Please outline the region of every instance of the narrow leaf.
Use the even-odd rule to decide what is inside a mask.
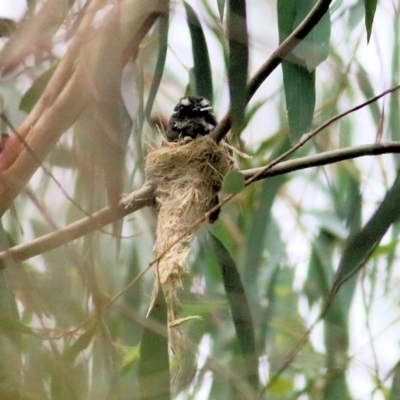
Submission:
[[[365,24],[367,35],[367,42],[369,42],[372,31],[372,27],[376,9],[377,5],[377,0],[364,0],[365,10]]]
[[[253,324],[250,309],[245,291],[235,262],[221,241],[211,233],[210,237],[215,254],[221,268],[224,286],[229,303],[232,316],[235,327],[237,337],[246,365],[249,382],[256,389],[258,385],[258,363],[256,355],[254,327]]]
[[[63,356],[64,360],[69,363],[73,363],[78,356],[83,351],[88,347],[91,342],[96,329],[96,324],[90,328],[77,339],[72,346],[69,347],[64,351]]]
[[[284,86],[286,101],[286,106],[290,131],[290,139],[292,143],[296,143],[302,135],[310,130],[315,106],[315,75],[314,68],[327,56],[330,31],[330,22],[329,15],[325,15],[304,40],[303,43],[294,55],[289,56],[282,64]],[[314,3],[310,0],[278,0],[277,4],[279,35],[280,42],[283,42],[304,18],[311,9]]]
[[[328,57],[331,26],[330,19],[330,14],[329,10],[323,16],[316,26],[312,30],[301,42],[294,50],[293,53],[297,58],[303,61],[310,72],[314,70],[318,65]],[[314,1],[310,0],[301,0],[296,2],[296,17],[293,23],[293,30],[301,23],[314,5]]]
[[[168,15],[161,15],[159,18],[159,47],[158,56],[157,60],[152,84],[149,93],[145,109],[145,114],[147,121],[150,121],[151,112],[155,98],[158,92],[158,90],[162,77],[164,69],[166,59],[168,43],[169,24],[169,20]]]
[[[359,70],[357,73],[357,78],[358,84],[365,98],[365,99],[369,99],[375,95],[374,89],[369,78],[367,73],[363,67],[360,65],[358,65]],[[369,105],[372,118],[373,118],[375,126],[378,127],[381,123],[383,116],[379,106],[379,102],[375,102]],[[398,94],[393,94],[390,101],[394,101],[393,97]]]
[[[135,346],[124,349],[125,353],[121,362],[120,367],[120,374],[123,375],[131,371],[134,363],[138,362],[140,358],[140,347],[138,346]]]
[[[239,171],[233,170],[228,172],[225,176],[223,180],[222,189],[223,192],[230,193],[238,193],[245,188],[245,181],[244,177]]]
[[[220,17],[220,20],[223,21],[224,12],[225,6],[226,1],[224,0],[217,0],[217,4]]]
[[[312,243],[312,250],[305,287],[305,291],[310,307],[321,298],[325,298],[329,292],[329,285],[331,281],[329,278],[329,274],[333,270],[332,265],[332,260],[334,249],[335,238],[332,234],[327,232],[323,229],[321,229],[319,234]]]
[[[244,126],[245,116],[245,109],[247,102],[247,93],[246,88],[247,84],[248,62],[248,42],[247,25],[246,4],[244,0],[229,0],[228,24],[229,46],[229,62],[228,73],[231,107],[232,129],[234,135],[239,135]]]
[[[311,127],[315,105],[315,72],[309,72],[306,68],[301,65],[289,62],[283,62],[282,64],[287,113],[290,130],[290,140],[292,144],[297,143],[303,134],[309,131]]]
[[[201,24],[196,14],[191,6],[185,2],[184,2],[187,18],[192,44],[192,48],[194,64],[194,71],[195,85],[192,89],[195,95],[206,97],[212,104],[213,100],[213,89],[211,68],[207,44]]]
[[[0,18],[0,37],[7,37],[11,36],[16,29],[17,27],[16,23],[12,20],[7,18]]]
[[[19,110],[23,111],[28,114],[33,108],[43,92],[47,85],[55,70],[58,65],[54,65],[43,73],[43,74],[34,81],[32,85],[28,90],[23,96],[19,105]]]
[[[156,299],[149,314],[148,319],[161,327],[165,327],[165,336],[159,334],[152,329],[146,328],[143,333],[140,351],[139,374],[140,396],[141,400],[149,399],[156,400],[170,400],[170,377],[167,332],[167,310],[163,291],[159,288]]]
[[[24,324],[17,320],[8,317],[2,316],[0,316],[0,329],[6,331],[12,332],[16,332],[38,336],[30,327]]]
[[[400,398],[400,360],[396,365],[394,369],[394,375],[392,383],[392,386],[390,394],[389,400],[396,400]]]
[[[348,240],[341,259],[338,270],[335,283],[338,284],[359,270],[368,259],[390,226],[400,218],[400,209],[398,205],[400,196],[400,175],[398,175],[392,187],[388,190],[384,199],[374,214],[367,223],[361,230]]]

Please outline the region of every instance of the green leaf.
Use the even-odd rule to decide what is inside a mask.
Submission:
[[[121,375],[123,375],[129,372],[132,368],[133,364],[140,360],[140,346],[132,346],[134,347],[130,347],[124,348],[124,355],[122,361],[121,360],[120,371]]]
[[[225,6],[226,1],[224,0],[217,0],[217,4],[220,17],[220,20],[223,21],[224,12]]]
[[[229,48],[229,58],[228,75],[230,95],[231,107],[232,131],[234,135],[239,135],[244,128],[245,114],[245,110],[247,103],[247,90],[248,58],[248,40],[247,27],[246,4],[244,0],[229,0],[228,22]]]
[[[400,199],[400,175],[398,175],[392,187],[387,192],[385,197],[373,215],[364,227],[353,236],[349,238],[340,261],[335,283],[339,284],[356,272],[364,265],[375,249],[390,226],[400,218],[399,197]]]
[[[163,74],[166,59],[168,44],[169,22],[168,15],[161,15],[159,18],[159,48],[156,66],[151,87],[149,93],[145,108],[145,114],[147,121],[150,121],[151,113],[155,98],[157,94]]]
[[[16,296],[9,281],[9,270],[2,270],[0,273],[0,370],[0,398],[19,398],[6,392],[11,389],[17,393],[20,388],[22,372],[22,342],[23,338],[22,334],[32,334],[37,336],[29,327],[20,322],[20,318],[17,306]],[[11,241],[8,232],[5,231],[0,221],[0,251],[11,248]]]
[[[372,84],[365,69],[358,63],[357,81],[360,88],[366,100],[369,99],[375,95],[374,89]],[[379,106],[379,102],[374,102],[369,105],[370,111],[374,121],[376,127],[378,127],[381,123],[383,116]],[[394,96],[398,95],[395,93],[391,98],[392,101],[394,101]]]
[[[400,105],[400,95],[398,91],[391,95],[390,100],[388,105],[389,113],[387,131],[389,134],[389,138],[396,141],[400,140],[400,121],[398,117],[399,113]],[[399,53],[398,49],[400,48],[400,25],[395,20],[392,27],[393,31],[393,42],[391,50],[392,51],[391,72],[391,79],[390,86],[394,86],[399,83],[400,77],[400,60]],[[400,157],[396,154],[393,159],[397,169],[399,169],[400,165]]]
[[[223,244],[215,235],[211,234],[210,237],[215,254],[221,269],[224,286],[229,303],[233,321],[235,328],[237,337],[246,366],[246,374],[251,385],[256,389],[258,385],[258,363],[256,353],[254,328],[249,305],[245,291],[235,262]]]
[[[328,372],[332,374],[327,381],[325,388],[324,386],[323,400],[338,400],[336,399],[350,400],[351,398],[349,390],[345,372],[343,371],[332,370],[332,371],[328,370]],[[338,357],[338,354],[334,354],[334,356]]]
[[[365,24],[367,35],[367,42],[369,42],[372,31],[372,27],[376,9],[377,5],[377,0],[364,0],[365,10]]]
[[[332,14],[338,10],[339,10],[343,2],[343,0],[334,0],[331,5],[330,10],[331,14]]]
[[[222,187],[222,191],[226,193],[234,194],[238,193],[244,189],[245,185],[245,181],[244,177],[240,172],[236,170],[233,170],[228,172],[225,176],[223,180]]]
[[[310,130],[315,106],[315,68],[319,63],[325,59],[328,53],[328,48],[330,32],[330,21],[329,14],[325,14],[320,21],[303,41],[298,50],[293,52],[295,55],[289,56],[282,64],[284,86],[286,101],[286,106],[290,131],[290,139],[292,144],[298,142],[302,135]],[[284,41],[305,17],[315,3],[311,0],[278,0],[277,6],[278,14],[278,22],[280,42]]]
[[[400,398],[400,360],[396,365],[394,369],[394,375],[392,383],[392,386],[390,394],[389,400],[396,400]]]
[[[290,131],[289,137],[292,144],[297,143],[303,134],[310,131],[312,122],[315,105],[315,72],[310,72],[303,66],[289,62],[283,62],[282,65],[286,106]]]
[[[63,356],[64,360],[69,363],[73,363],[80,353],[86,349],[92,341],[93,336],[96,330],[96,325],[93,325],[76,340],[73,345],[69,347],[64,351]]]
[[[37,0],[26,0],[27,2],[28,9],[31,14],[33,15],[35,11],[36,7],[36,4]]]
[[[12,35],[15,30],[16,30],[17,26],[16,22],[10,19],[6,18],[0,18],[0,37],[8,37]]]
[[[303,60],[309,72],[314,70],[318,65],[328,57],[331,26],[329,9],[317,24],[312,30],[300,43],[293,51],[293,53],[298,59]],[[293,30],[300,24],[314,5],[314,0],[298,0],[296,3],[296,17],[293,23]]]
[[[56,64],[44,72],[41,76],[36,79],[32,85],[28,90],[23,96],[19,105],[19,110],[23,111],[28,114],[33,108],[43,92],[46,87],[56,68],[58,64]]]
[[[184,2],[191,39],[194,65],[194,86],[192,89],[193,93],[199,96],[202,96],[213,102],[213,89],[211,68],[207,44],[201,24],[196,14],[190,5]]]
[[[90,397],[94,399],[99,399],[103,398],[106,399],[111,397],[111,393],[114,397],[118,397],[115,392],[115,386],[116,382],[114,374],[114,369],[116,362],[113,342],[107,327],[104,321],[99,321],[98,328],[101,332],[92,343],[94,343],[92,351],[93,357],[93,369],[91,372],[91,380],[92,384],[90,390]],[[69,395],[66,399],[76,398]]]
[[[322,229],[312,244],[312,251],[310,261],[308,268],[307,280],[305,286],[305,290],[310,307],[321,298],[326,298],[329,292],[331,282],[333,273],[333,259],[335,239],[331,234]]]
[[[22,323],[18,320],[8,317],[4,316],[0,316],[0,329],[5,331],[12,332],[20,332],[18,333],[30,334],[39,337],[30,327]]]
[[[304,210],[305,215],[309,215],[315,218],[321,230],[323,230],[333,236],[344,239],[348,236],[348,230],[345,225],[344,221],[340,220],[340,219],[336,213],[324,211],[314,210]]]
[[[262,181],[253,198],[251,206],[252,208],[249,218],[247,218],[245,231],[246,239],[246,247],[244,277],[244,281],[253,305],[258,303],[258,274],[262,266],[263,256],[266,251],[279,251],[279,245],[275,241],[270,248],[271,241],[267,242],[267,236],[273,229],[270,224],[271,220],[271,209],[276,197],[278,191],[282,186],[285,181],[285,177],[281,176]]]
[[[365,6],[364,6],[362,1],[358,1],[353,5],[348,8],[348,28],[351,32],[360,24],[362,20],[365,16]]]
[[[147,319],[152,323],[156,324],[160,328],[164,330],[165,335],[161,335],[153,329],[149,327],[144,329],[140,351],[139,373],[140,399],[170,400],[170,378],[167,330],[167,309],[164,296],[163,291],[159,288],[156,299],[150,311]]]

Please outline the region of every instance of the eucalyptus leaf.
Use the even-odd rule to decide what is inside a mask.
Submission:
[[[316,95],[315,90],[315,72],[309,72],[308,69],[301,65],[289,62],[283,62],[282,64],[286,104],[288,119],[290,130],[290,140],[292,144],[297,143],[303,134],[310,131],[314,112]]]
[[[258,388],[258,364],[256,354],[254,328],[250,309],[245,291],[235,262],[221,241],[215,235],[211,234],[210,237],[214,252],[221,269],[224,286],[229,303],[233,321],[235,326],[236,334],[246,366],[246,374],[250,383],[254,388]]]
[[[0,38],[3,37],[8,37],[12,35],[15,31],[17,27],[17,26],[16,22],[11,19],[5,18],[0,18]]]
[[[162,289],[159,289],[155,300],[147,318],[151,322],[157,324],[160,328],[164,328],[165,332],[165,336],[158,333],[149,328],[144,329],[140,350],[139,374],[140,396],[140,400],[150,399],[165,400],[170,400],[170,376],[167,333],[167,309],[164,296]]]
[[[231,109],[232,131],[235,136],[239,135],[245,124],[245,110],[247,103],[247,81],[249,57],[248,42],[247,23],[246,2],[243,0],[229,0],[228,22],[229,48],[229,56],[228,75],[231,105]]]
[[[19,107],[20,110],[28,114],[31,111],[42,94],[53,74],[57,66],[57,64],[51,67],[47,70],[39,77],[34,81],[32,85],[23,96],[20,102]]]
[[[293,51],[293,55],[304,62],[307,68],[311,73],[318,65],[328,57],[331,26],[330,19],[330,12],[328,10],[317,24],[312,30],[299,44]],[[300,0],[295,2],[297,6],[296,11],[296,17],[293,23],[293,29],[295,29],[303,20],[309,12],[314,4],[314,0]]]
[[[12,332],[16,332],[38,336],[30,327],[22,323],[18,320],[3,316],[0,316],[0,329],[6,331]]]
[[[220,17],[220,20],[223,21],[223,19],[225,7],[226,0],[217,0],[218,9]]]
[[[389,400],[396,400],[400,398],[400,360],[396,365],[394,369],[394,375],[391,388]]]
[[[364,0],[365,10],[365,24],[367,35],[367,42],[369,42],[371,36],[373,23],[377,5],[377,0]]]
[[[223,180],[222,187],[222,191],[226,193],[234,194],[238,193],[244,189],[245,185],[245,181],[244,177],[239,171],[233,170],[228,172],[225,176]]]
[[[289,57],[282,62],[283,77],[287,112],[290,131],[290,140],[292,144],[297,143],[303,134],[310,130],[315,106],[315,67],[327,57],[329,47],[330,25],[329,10],[303,41],[297,47]],[[282,43],[300,23],[311,9],[314,4],[312,0],[277,0],[279,37]]]
[[[83,350],[84,351],[92,342],[93,336],[96,330],[96,325],[94,325],[85,332],[74,342],[72,346],[68,347],[63,353],[63,359],[68,363],[73,363]]]
[[[194,64],[193,72],[194,82],[193,81],[192,91],[195,95],[202,96],[213,102],[213,89],[211,67],[206,39],[200,22],[193,8],[186,2],[184,2],[192,44],[192,49]]]
[[[339,285],[345,280],[357,272],[366,262],[372,254],[384,235],[391,225],[400,218],[400,209],[398,206],[398,200],[400,197],[400,176],[398,175],[393,185],[387,192],[385,197],[373,215],[362,229],[352,236],[348,240],[340,261],[336,278],[335,284]]]
[[[169,19],[167,15],[161,15],[159,18],[159,47],[157,61],[152,83],[146,104],[145,109],[145,114],[147,121],[150,121],[151,113],[155,98],[156,98],[163,74],[167,53],[168,43],[169,23]]]

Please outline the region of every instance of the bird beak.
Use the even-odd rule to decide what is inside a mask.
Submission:
[[[201,112],[205,111],[212,110],[212,106],[208,106],[210,107],[205,107],[200,109]]]

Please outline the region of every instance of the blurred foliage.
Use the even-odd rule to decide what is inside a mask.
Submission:
[[[201,226],[190,255],[191,273],[180,292],[188,361],[183,369],[168,346],[165,301],[161,292],[156,299],[157,306],[147,316],[153,283],[152,269],[141,275],[152,259],[156,216],[154,209],[141,210],[124,220],[123,227],[105,228],[22,263],[6,264],[0,272],[0,399],[255,399],[398,399],[400,390],[399,304],[398,291],[400,280],[398,259],[400,178],[398,155],[388,156],[354,160],[262,180],[246,187],[241,174],[232,171],[225,179],[221,197],[236,194],[223,208],[219,219],[213,226]],[[280,156],[307,131],[381,91],[384,83],[399,84],[399,6],[388,0],[334,0],[329,12],[248,103],[246,82],[315,4],[313,0],[243,1],[204,0],[171,2],[170,13],[157,19],[142,40],[138,54],[124,53],[125,65],[113,71],[115,47],[120,31],[112,38],[102,36],[101,24],[117,5],[118,1],[86,1],[30,0],[19,24],[0,15],[0,108],[17,127],[35,107],[71,48],[84,45],[87,38],[80,36],[80,26],[91,7],[98,7],[92,33],[102,39],[100,48],[86,50],[94,63],[101,64],[104,87],[91,89],[98,95],[97,104],[89,104],[72,128],[66,131],[45,162],[2,219],[0,241],[1,251],[51,232],[96,211],[107,204],[107,194],[121,192],[130,192],[144,184],[143,160],[149,147],[160,145],[160,137],[175,104],[185,92],[209,96],[219,119],[232,106],[233,146],[241,151],[236,156],[238,170],[263,166]],[[400,95],[396,93],[357,113],[343,118],[294,154],[293,158],[366,143],[399,139]]]

